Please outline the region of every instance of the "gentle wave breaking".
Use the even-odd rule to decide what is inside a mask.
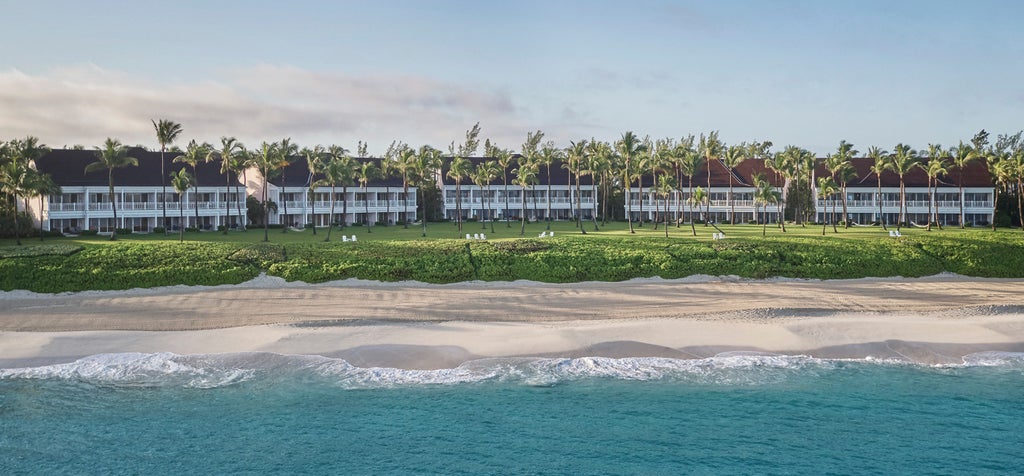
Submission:
[[[421,370],[353,366],[345,360],[313,355],[288,355],[255,352],[221,354],[181,355],[170,353],[125,353],[92,355],[70,363],[28,368],[0,369],[0,380],[26,379],[75,381],[97,385],[123,387],[159,387],[218,388],[248,382],[272,383],[289,381],[329,384],[347,388],[380,388],[425,385],[458,385],[492,381],[544,386],[589,379],[603,379],[645,381],[679,381],[697,384],[742,386],[771,384],[784,381],[794,375],[812,375],[834,371],[857,365],[889,365],[950,368],[995,367],[1024,371],[1024,353],[1004,352],[983,352],[965,356],[961,365],[928,366],[899,361],[870,359],[856,360],[834,360],[800,356],[748,353],[727,353],[704,359],[680,359],[645,357],[616,359],[600,357],[568,358],[495,358],[470,361],[451,369]]]

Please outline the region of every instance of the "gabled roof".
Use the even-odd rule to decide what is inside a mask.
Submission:
[[[963,174],[963,182],[965,187],[991,187],[993,183],[986,165],[984,161],[972,161],[962,171],[956,167],[950,164],[946,166],[948,173],[938,177],[940,186],[958,186],[961,174]],[[867,157],[851,159],[851,163],[858,176],[847,184],[854,187],[878,187],[878,176],[871,171],[874,161]],[[928,187],[928,178],[926,173],[921,167],[914,167],[904,175],[904,183],[906,187]],[[900,183],[899,175],[888,169],[881,176],[881,187],[899,187]],[[824,166],[823,159],[819,159],[819,163],[815,170],[815,176],[831,176],[830,172]]]
[[[96,150],[87,150],[54,149],[35,161],[36,168],[41,172],[49,174],[57,184],[65,187],[82,186],[108,186],[108,174],[106,170],[85,173],[85,168],[90,164],[97,161]],[[180,154],[169,152],[164,154],[166,180],[161,180],[161,164],[160,153],[133,148],[128,150],[128,156],[137,158],[140,165],[115,169],[113,173],[115,186],[149,186],[158,187],[165,183],[170,186],[169,174],[186,167],[192,173],[191,167],[186,164],[173,162],[174,158]],[[219,161],[199,165],[197,173],[199,185],[204,187],[225,186],[228,180],[220,171]],[[230,177],[232,185],[237,182],[235,175],[231,173]]]
[[[292,157],[288,166],[282,169],[278,175],[270,179],[269,182],[274,185],[279,187],[283,186],[290,187],[308,187],[311,179],[307,161],[304,157]],[[387,178],[379,178],[372,180],[368,183],[368,187],[403,187],[402,177],[397,174]],[[367,162],[373,162],[379,172],[382,159],[378,158],[352,158],[358,165]],[[317,174],[312,180],[318,180],[323,179],[323,174]],[[350,186],[354,186],[358,185],[358,180],[354,179]],[[342,186],[339,182],[338,187]]]
[[[752,159],[743,161],[732,170],[726,167],[721,160],[715,160],[711,162],[711,186],[717,188],[727,188],[730,183],[730,175],[733,187],[752,187],[755,181],[753,177],[758,174],[763,174],[765,179],[774,186],[781,186],[784,181],[773,171],[766,168],[763,160]],[[680,175],[681,180],[677,187],[687,190],[691,185],[695,187],[708,187],[708,168],[706,162],[691,177]],[[648,170],[642,179],[643,187],[648,188],[654,184],[654,180]]]

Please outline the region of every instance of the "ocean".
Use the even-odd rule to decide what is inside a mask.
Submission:
[[[934,366],[878,360],[826,360],[797,356],[726,354],[698,361],[655,358],[494,359],[469,362],[457,368],[432,371],[357,368],[339,359],[259,353],[180,356],[172,354],[111,354],[88,357],[72,363],[25,369],[0,369],[0,474],[646,474],[1020,474],[1024,469],[1024,354],[989,352],[967,356],[961,365]]]

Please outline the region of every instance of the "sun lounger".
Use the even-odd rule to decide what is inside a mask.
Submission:
[[[347,235],[342,235],[342,241],[344,242],[348,242],[349,240]]]
[[[485,234],[481,234],[480,237],[480,239],[484,240],[488,239],[487,238]]]
[[[356,235],[352,235],[351,237],[351,241],[356,243],[357,239]]]
[[[469,240],[472,239],[471,235],[467,233],[465,236],[465,239]]]
[[[539,238],[543,238],[547,236],[547,233],[545,232],[541,232],[538,236]]]

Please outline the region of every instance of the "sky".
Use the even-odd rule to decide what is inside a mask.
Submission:
[[[411,0],[407,1],[103,1],[0,0],[0,141],[34,134],[50,147],[97,146],[109,137],[158,149],[151,119],[170,119],[184,126],[176,145],[192,140],[218,143],[223,136],[235,136],[250,147],[288,137],[302,145],[337,144],[353,150],[361,139],[379,156],[393,140],[445,149],[479,121],[483,138],[518,151],[528,132],[540,130],[559,147],[581,139],[616,140],[627,130],[656,139],[717,131],[726,143],[772,140],[777,150],[792,143],[824,156],[845,139],[863,152],[873,144],[888,149],[901,142],[923,150],[930,142],[951,146],[985,128],[994,136],[1024,129],[1024,1],[875,1],[863,0],[761,1],[488,1]]]

